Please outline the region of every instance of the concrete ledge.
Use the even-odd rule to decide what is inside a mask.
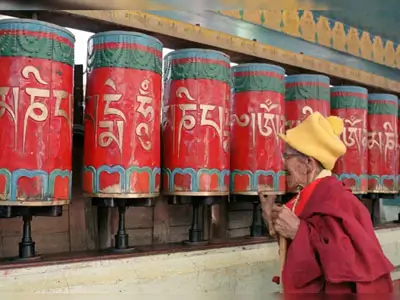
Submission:
[[[385,254],[389,259],[395,266],[399,266],[400,264],[400,228],[396,227],[392,228],[382,229],[376,231],[377,235],[378,238],[381,244],[383,250]]]
[[[394,281],[400,279],[400,267],[399,269],[400,263],[400,228],[390,228],[386,229],[383,229],[376,231],[379,240],[381,244],[382,248],[386,255],[392,263],[396,266],[396,270],[392,274],[392,278]]]
[[[115,294],[124,293],[135,294],[190,295],[195,297],[206,294],[210,295],[229,296],[242,294],[250,297],[264,299],[266,294],[280,291],[280,287],[271,282],[272,276],[279,275],[279,269],[278,250],[275,242],[255,245],[180,253],[157,255],[114,260],[104,260],[37,267],[2,270],[0,274],[0,290],[4,293],[77,293]],[[377,234],[385,253],[394,265],[400,265],[400,228],[378,229]],[[400,279],[400,270],[396,270],[393,274],[393,280]]]

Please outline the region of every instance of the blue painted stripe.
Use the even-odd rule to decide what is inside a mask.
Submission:
[[[176,50],[167,54],[164,59],[167,60],[182,59],[199,57],[197,58],[208,59],[219,60],[225,62],[225,63],[230,64],[230,57],[224,53],[219,51],[212,50],[206,49],[198,49],[192,48],[194,49],[186,49]]]
[[[368,90],[366,88],[355,86],[335,86],[337,87],[332,87],[331,90],[332,93],[339,92],[357,93],[365,94],[366,95],[368,94]]]
[[[99,45],[107,43],[120,43],[137,44],[153,48],[162,53],[163,44],[157,39],[148,35],[140,33],[135,32],[121,31],[108,31],[106,32],[97,33],[89,38],[88,42],[89,44],[92,40],[94,45]]]
[[[235,66],[232,68],[233,72],[250,72],[254,71],[258,72],[271,72],[276,73],[284,77],[285,73],[285,72],[284,68],[275,65],[259,63],[250,63],[246,64],[242,64]]]
[[[34,32],[43,33],[43,32],[56,34],[60,36],[69,40],[73,45],[75,42],[75,38],[74,34],[65,28],[57,25],[41,21],[36,20],[24,19],[5,19],[0,21],[0,30],[10,30],[8,31],[17,30],[26,30]]]
[[[301,74],[296,74],[298,75],[290,75],[285,78],[286,83],[290,83],[307,82],[315,82],[322,83],[330,85],[330,81],[329,77],[322,75]]]
[[[283,33],[244,21],[221,15],[219,13],[205,10],[200,12],[193,13],[185,11],[169,10],[152,10],[152,14],[192,24],[199,24],[203,27],[222,32],[250,40],[255,39],[260,43],[297,53],[300,51],[305,55],[364,71],[394,80],[400,81],[400,72],[396,69],[385,66],[329,48],[287,35]]]
[[[368,96],[368,100],[371,101],[390,101],[394,103],[394,104],[398,104],[398,100],[397,96],[396,96],[392,94],[369,94]]]

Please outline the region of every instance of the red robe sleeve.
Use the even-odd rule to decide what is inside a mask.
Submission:
[[[324,281],[331,283],[358,282],[371,282],[384,275],[390,272],[391,265],[383,254],[375,235],[366,232],[361,224],[354,219],[343,219],[328,215],[313,215],[312,217],[300,221],[299,229],[287,252],[287,257],[283,274],[283,282],[284,286],[288,285],[298,289],[316,281],[323,276]]]
[[[322,291],[329,292],[333,290],[348,292],[355,291],[359,293],[386,293],[393,290],[390,274],[395,268],[385,256],[375,233],[369,212],[359,200],[335,178],[331,176],[323,179],[318,183],[299,217],[301,219],[299,228],[295,237],[288,246],[286,260],[282,274],[282,282],[285,292],[317,293]]]
[[[292,285],[296,288],[300,288],[310,282],[318,278],[322,275],[322,269],[316,254],[317,254],[312,242],[318,235],[318,233],[312,225],[301,219],[298,231],[295,237],[291,242],[288,247],[286,260],[282,275],[282,279],[285,286]]]

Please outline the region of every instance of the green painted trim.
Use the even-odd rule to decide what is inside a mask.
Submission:
[[[158,57],[152,53],[139,50],[135,49],[126,49],[120,48],[118,49],[108,49],[94,50],[92,56],[88,57],[88,61],[87,65],[89,70],[104,67],[110,67],[125,68],[138,69],[152,71],[159,74],[162,74],[162,59]]]
[[[234,89],[235,93],[245,92],[252,91],[269,91],[276,92],[281,94],[285,94],[285,80],[273,77],[265,76],[250,75],[248,76],[234,76]]]
[[[36,37],[16,35],[0,35],[0,57],[26,57],[42,59],[47,59],[67,64],[73,66],[74,64],[74,48],[64,43],[55,40],[42,37],[39,39]]]
[[[169,64],[165,64],[164,71],[164,75],[165,79],[170,80],[197,79],[206,79],[222,81],[231,85],[232,81],[231,69],[218,64],[206,63],[192,62],[190,63],[177,64],[175,63]]]
[[[308,87],[300,86],[292,86],[294,87],[286,88],[285,99],[287,101],[301,100],[308,99],[316,99],[330,102],[330,88],[328,88],[317,86],[306,86]]]
[[[398,109],[395,105],[384,103],[373,103],[369,102],[368,105],[368,114],[375,115],[398,115]]]
[[[338,97],[331,97],[331,109],[343,109],[350,108],[357,109],[368,110],[368,103],[367,99],[363,99],[358,97],[350,96],[342,96]]]

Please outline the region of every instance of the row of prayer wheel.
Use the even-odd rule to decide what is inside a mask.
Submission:
[[[212,196],[233,194],[256,195],[259,189],[276,194],[285,194],[285,176],[282,157],[283,143],[276,135],[297,124],[315,110],[325,115],[336,115],[344,119],[345,129],[341,137],[348,148],[346,155],[338,161],[334,172],[356,193],[398,193],[398,164],[397,127],[398,99],[392,94],[369,94],[365,88],[350,86],[330,87],[329,77],[319,75],[293,75],[285,77],[285,70],[278,66],[254,63],[235,66],[231,70],[229,57],[223,53],[211,50],[189,49],[173,51],[165,57],[163,71],[162,44],[157,39],[140,33],[115,31],[96,34],[88,40],[87,84],[84,125],[84,154],[83,189],[85,194],[98,198],[133,198],[156,197],[162,191],[165,195]],[[1,41],[4,48],[0,53],[0,145],[0,198],[2,205],[16,205],[29,206],[68,204],[71,199],[72,164],[74,36],[66,29],[40,21],[8,19],[0,21]]]

